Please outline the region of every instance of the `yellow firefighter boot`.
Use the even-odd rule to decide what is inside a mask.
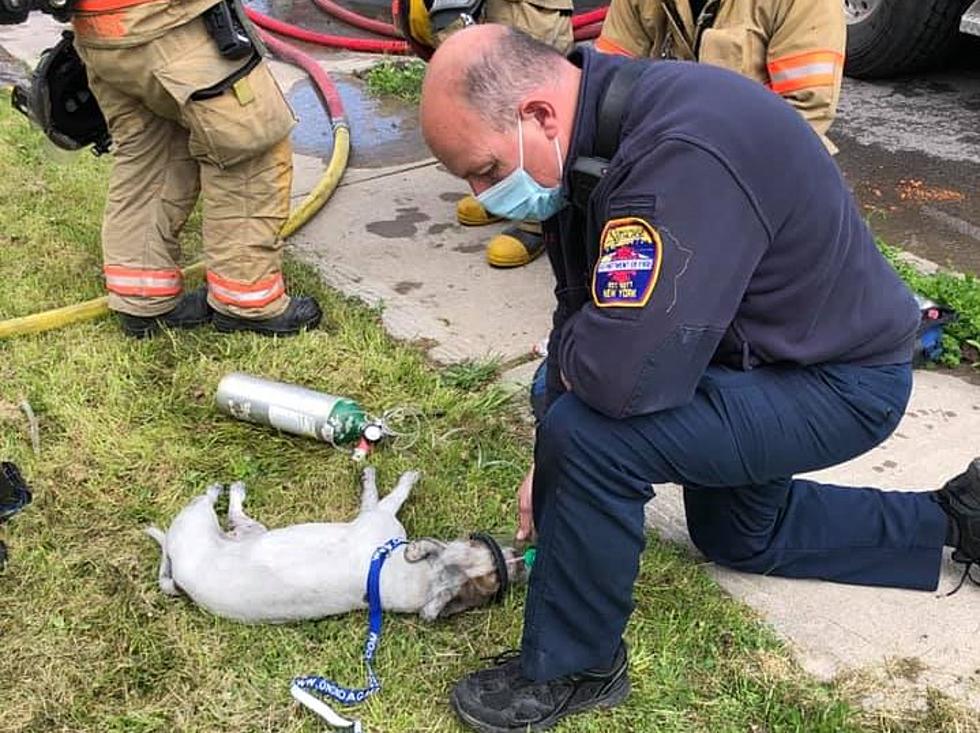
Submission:
[[[482,226],[500,221],[502,217],[497,217],[489,213],[477,200],[474,196],[468,194],[457,202],[457,218],[460,224],[467,226]]]
[[[524,266],[534,260],[544,251],[543,238],[541,232],[540,224],[536,222],[523,222],[518,225],[510,227],[492,238],[488,244],[486,251],[486,260],[492,267],[509,268]]]

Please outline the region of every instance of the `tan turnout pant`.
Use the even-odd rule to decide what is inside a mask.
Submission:
[[[178,263],[178,235],[202,192],[204,253],[211,306],[224,313],[251,318],[267,318],[281,313],[288,305],[281,269],[282,245],[277,233],[288,214],[292,169],[289,132],[296,121],[264,60],[231,88],[208,97],[200,93],[241,71],[246,61],[226,59],[220,55],[199,17],[145,44],[123,48],[77,47],[88,70],[90,85],[106,117],[115,146],[102,234],[104,262],[110,309],[135,315],[154,316],[171,310],[183,289]]]
[[[497,23],[517,29],[553,47],[563,54],[569,53],[574,47],[572,20],[573,0],[486,0],[483,13],[483,21],[489,23]],[[465,26],[461,20],[456,20],[434,36],[436,43],[441,44],[451,35]]]
[[[485,8],[485,22],[498,23],[518,29],[547,44],[564,54],[570,53],[574,46],[572,19],[572,0],[487,0]]]

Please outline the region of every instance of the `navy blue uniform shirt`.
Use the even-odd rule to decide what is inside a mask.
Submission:
[[[619,419],[688,403],[709,362],[745,369],[772,363],[884,365],[909,361],[920,314],[912,295],[880,253],[836,165],[812,130],[792,107],[760,84],[723,69],[686,62],[651,61],[636,84],[610,168],[592,194],[586,213],[570,205],[545,223],[545,241],[556,279],[557,303],[549,349],[549,395],[552,400],[563,390],[558,374],[564,374],[576,395],[596,410]],[[577,113],[565,170],[569,172],[577,156],[592,156],[599,101],[614,69],[626,60],[583,49],[569,56],[582,70]],[[572,200],[567,172],[564,193]]]

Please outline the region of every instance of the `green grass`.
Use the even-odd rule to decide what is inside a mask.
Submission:
[[[446,377],[430,367],[416,349],[387,339],[376,313],[323,288],[311,271],[292,263],[286,272],[292,289],[320,297],[329,326],[291,340],[273,341],[249,335],[222,336],[208,330],[167,334],[143,343],[124,339],[111,319],[0,343],[0,457],[17,462],[35,489],[35,502],[4,529],[12,561],[0,578],[0,731],[145,732],[157,731],[318,731],[320,723],[291,702],[287,683],[294,674],[323,673],[350,684],[362,684],[363,613],[286,626],[245,626],[212,617],[186,600],[164,597],[156,586],[157,547],[140,532],[147,523],[165,524],[210,481],[246,480],[251,514],[271,526],[310,520],[347,520],[358,506],[358,470],[344,453],[311,441],[281,435],[225,418],[212,405],[216,385],[225,372],[240,370],[353,397],[372,410],[409,406],[423,414],[420,439],[407,450],[381,450],[373,460],[386,488],[407,468],[421,468],[424,477],[401,514],[410,535],[450,538],[470,531],[514,528],[516,487],[530,459],[530,434],[513,409],[479,369]],[[742,606],[728,598],[684,552],[651,539],[636,588],[636,611],[629,627],[634,693],[620,709],[571,720],[560,731],[855,731],[868,721],[845,702],[839,690],[804,677],[772,633]],[[68,163],[53,163],[49,149],[0,96],[0,319],[22,315],[100,295],[99,219],[108,163],[81,154]],[[372,732],[458,731],[445,698],[453,681],[481,664],[480,657],[519,643],[523,598],[514,592],[503,604],[428,626],[413,616],[389,616],[376,666],[386,688],[356,713]],[[26,397],[41,421],[41,453],[35,457],[15,404]],[[192,220],[186,240],[190,252],[199,246],[198,225]],[[910,726],[875,723],[880,729],[907,730]]]
[[[971,275],[940,271],[934,274],[923,274],[906,260],[902,259],[900,250],[879,240],[878,247],[907,284],[916,292],[936,302],[951,308],[957,313],[957,319],[944,327],[942,344],[943,352],[940,361],[944,366],[955,367],[965,360],[975,365],[980,357],[980,280]]]
[[[415,103],[419,102],[421,94],[421,88],[426,66],[422,60],[387,60],[379,62],[363,73],[362,77],[371,93],[380,96],[392,96],[407,102]]]
[[[471,360],[449,366],[442,371],[442,380],[444,384],[466,391],[477,389],[495,380],[498,375],[501,363],[497,357],[485,360]]]

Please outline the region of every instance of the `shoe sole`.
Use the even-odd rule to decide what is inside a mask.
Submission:
[[[623,683],[598,700],[571,706],[537,723],[514,728],[493,726],[476,720],[461,709],[457,702],[455,688],[450,696],[450,704],[457,717],[465,724],[479,733],[525,733],[529,731],[542,731],[550,729],[563,719],[571,715],[591,710],[602,710],[611,708],[623,702],[629,695],[631,691],[631,686],[627,676]]]
[[[208,318],[197,321],[190,322],[188,321],[176,323],[168,323],[164,320],[163,325],[171,329],[176,329],[185,330],[207,325],[212,321]]]
[[[211,322],[210,318],[200,321],[171,324],[161,321],[155,323],[140,331],[129,330],[122,326],[123,333],[128,337],[136,339],[144,339],[158,335],[165,328],[179,330],[188,330],[206,325]]]
[[[524,257],[516,258],[512,259],[495,257],[488,254],[487,261],[490,266],[498,268],[512,268],[524,266],[538,258],[543,252],[543,248],[532,256],[525,255]]]
[[[458,223],[464,226],[471,227],[478,227],[500,222],[504,219],[499,217],[489,218],[472,218],[460,216],[457,216]]]
[[[318,319],[314,322],[302,325],[294,329],[262,329],[243,324],[236,323],[230,324],[214,319],[212,323],[216,331],[227,334],[241,332],[248,332],[270,337],[277,336],[288,336],[297,335],[303,331],[313,330],[319,325],[320,319]]]
[[[532,260],[527,257],[511,259],[493,258],[488,256],[487,259],[488,264],[493,267],[503,269],[507,269],[519,267],[529,264]]]
[[[498,268],[512,268],[524,266],[541,256],[544,252],[544,247],[540,245],[532,254],[525,247],[523,256],[513,258],[501,257],[493,253],[488,249],[486,256],[487,261],[490,266]]]

